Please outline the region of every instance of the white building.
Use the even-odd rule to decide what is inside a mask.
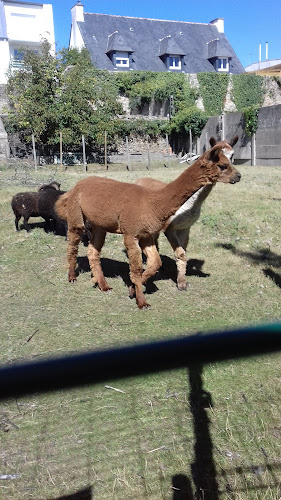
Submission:
[[[256,72],[269,70],[273,71],[279,69],[280,71],[281,63],[281,59],[276,59],[274,60],[268,60],[256,62],[251,64],[246,67],[245,66],[245,71],[248,72]]]
[[[55,52],[55,41],[52,4],[35,3],[26,1],[8,0],[0,0],[0,84],[5,84],[7,80],[6,74],[10,64],[16,67],[19,63],[22,48],[29,48],[38,52],[43,38],[48,40]]]

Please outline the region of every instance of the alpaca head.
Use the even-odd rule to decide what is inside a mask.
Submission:
[[[237,143],[238,139],[238,136],[234,136],[230,141],[218,141],[213,137],[210,138],[209,142],[212,148],[216,145],[221,147],[222,149],[223,154],[233,163],[234,159],[234,153],[233,146]]]
[[[233,146],[238,141],[238,136],[236,136],[228,142],[224,141],[217,142],[215,138],[213,137],[210,138],[210,144],[213,148],[205,154],[207,154],[207,159],[212,162],[217,164],[218,173],[217,182],[229,183],[233,184],[240,181],[241,175],[239,171],[232,165],[234,154]]]

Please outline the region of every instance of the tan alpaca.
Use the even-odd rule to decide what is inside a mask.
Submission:
[[[186,200],[202,187],[216,183],[219,178],[223,177],[225,182],[235,183],[240,180],[241,175],[231,164],[229,160],[222,152],[223,147],[215,145],[212,149],[206,152],[174,181],[158,190],[154,191],[135,184],[131,184],[100,177],[89,177],[78,182],[74,188],[60,198],[56,204],[56,210],[60,217],[67,221],[68,227],[68,244],[67,255],[69,267],[68,278],[70,282],[77,280],[75,272],[79,241],[84,229],[84,224],[86,220],[91,224],[91,237],[88,250],[88,257],[94,280],[102,291],[106,291],[110,289],[103,274],[100,263],[100,253],[104,243],[107,232],[123,234],[129,260],[131,280],[133,284],[130,288],[130,297],[135,294],[137,304],[140,309],[148,307],[143,291],[142,286],[161,267],[161,260],[156,245],[157,236],[164,226],[166,222],[183,204]],[[143,272],[142,250],[147,258],[147,266]]]
[[[177,268],[177,286],[179,290],[186,290],[188,285],[186,281],[186,266],[187,262],[186,249],[189,241],[190,227],[200,218],[201,208],[202,204],[211,192],[215,184],[206,185],[193,194],[167,221],[163,229],[164,233],[172,247],[175,255]],[[223,142],[217,143],[215,138],[211,137],[210,142],[211,146],[221,146],[224,154],[231,160],[234,154],[233,147],[239,138],[236,136],[227,143]],[[141,178],[135,182],[137,184],[150,189],[158,190],[164,187],[167,183],[151,178]],[[219,182],[228,182],[223,174],[216,180]]]

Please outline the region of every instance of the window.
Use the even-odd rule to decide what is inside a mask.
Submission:
[[[15,49],[14,50],[14,59],[16,59],[18,61],[22,61],[23,59],[23,52],[21,50]]]
[[[228,72],[229,70],[229,65],[228,58],[218,58],[218,61],[217,70],[223,72]]]
[[[181,61],[180,56],[172,55],[171,54],[168,58],[168,66],[170,70],[180,70],[181,68]]]
[[[129,67],[129,56],[127,52],[116,52],[115,55],[115,66],[118,67]]]
[[[29,14],[15,13],[11,13],[11,16],[21,17],[30,18],[36,18],[36,16],[34,15]]]
[[[15,68],[21,68],[23,65],[23,53],[22,51],[18,49],[14,49],[12,59],[12,66]]]
[[[116,66],[129,66],[129,58],[118,58],[120,57],[116,58]]]

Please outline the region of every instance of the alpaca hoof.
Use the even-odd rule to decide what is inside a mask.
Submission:
[[[138,308],[141,310],[147,310],[151,308],[151,306],[147,303],[146,303],[142,305],[140,304],[138,304]]]
[[[112,289],[112,287],[108,287],[110,286],[106,287],[105,287],[101,289],[102,291],[106,293],[110,293]]]
[[[179,291],[185,291],[191,286],[187,283],[183,283],[185,284],[178,284],[177,287]]]

